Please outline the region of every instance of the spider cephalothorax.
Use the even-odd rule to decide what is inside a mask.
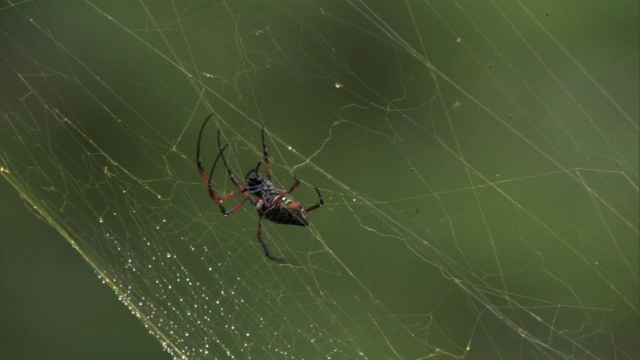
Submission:
[[[256,166],[248,172],[245,178],[246,185],[241,184],[229,168],[224,153],[228,145],[222,146],[220,140],[220,131],[218,131],[218,142],[219,152],[210,171],[209,175],[203,170],[200,148],[203,132],[206,124],[213,114],[207,117],[202,125],[198,139],[197,154],[197,164],[203,180],[207,186],[210,197],[215,201],[224,215],[230,215],[249,202],[254,205],[259,216],[258,231],[258,239],[262,246],[267,257],[277,262],[286,263],[284,259],[272,256],[262,236],[262,218],[264,217],[276,223],[306,226],[310,223],[306,214],[319,208],[324,204],[322,196],[319,190],[315,188],[319,198],[319,202],[312,206],[305,208],[301,203],[294,200],[290,195],[300,184],[299,180],[294,177],[295,183],[287,190],[275,188],[271,180],[271,167],[267,148],[265,144],[265,132],[262,128],[262,140],[263,158]],[[217,163],[222,157],[228,176],[239,191],[226,195],[218,195],[213,188],[211,179]],[[228,212],[222,202],[243,195],[243,200]],[[266,177],[259,173],[259,168],[264,162]]]

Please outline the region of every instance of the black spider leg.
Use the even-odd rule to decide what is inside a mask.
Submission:
[[[244,186],[240,182],[231,170],[224,154],[224,150],[228,147],[228,144],[223,147],[222,148],[220,139],[221,133],[219,129],[217,138],[218,144],[221,154],[222,159],[230,179],[239,190],[236,194],[245,193],[245,198],[237,207],[242,205],[247,201],[254,205],[253,199],[251,198],[249,190]]]
[[[260,243],[267,258],[273,261],[283,264],[288,264],[288,262],[283,258],[276,257],[272,255],[270,251],[266,242],[263,237],[263,215],[259,213],[259,219],[257,236]],[[245,181],[253,175],[258,176],[259,174],[259,169],[262,163],[263,162],[258,162],[255,168],[252,169],[246,174]],[[269,207],[271,206],[266,199],[260,199],[264,204],[261,206]]]
[[[265,169],[267,177],[269,181],[273,180],[271,178],[271,167],[268,150],[267,149],[265,141],[265,129],[263,125],[261,135],[263,151],[263,161],[265,164]],[[256,170],[257,172],[257,168],[256,166]]]
[[[319,202],[316,204],[305,209],[305,212],[308,213],[313,211],[316,210],[324,205],[324,201],[322,196],[318,188],[316,186],[315,189],[317,193],[319,198]]]
[[[279,258],[272,255],[271,254],[269,249],[266,243],[263,238],[262,234],[262,230],[263,216],[259,214],[258,235],[258,239],[263,248],[266,257],[273,261],[283,264],[289,264],[289,262],[283,258]]]
[[[266,145],[265,138],[265,129],[263,125],[261,135],[263,154],[263,161],[265,165],[265,170],[268,180],[272,182],[271,171],[271,165],[269,157],[269,153]],[[265,202],[265,206],[271,206],[276,205],[281,202],[284,197],[283,195],[290,194],[300,185],[300,181],[294,176],[295,183],[287,190],[282,190],[278,191],[280,196],[277,196],[271,204]],[[259,167],[261,163],[259,162],[254,170],[250,171],[250,172],[247,176],[251,173],[255,172],[257,174]]]
[[[218,195],[213,188],[211,179],[217,163],[221,156],[226,165],[226,158],[224,158],[224,152],[228,145],[224,147],[220,147],[219,134],[218,137],[219,152],[215,160],[208,177],[202,166],[201,149],[202,136],[206,125],[214,114],[212,113],[207,117],[203,123],[198,137],[197,148],[197,165],[202,178],[206,185],[210,196],[216,203],[219,207],[224,216],[232,214],[245,204],[247,200],[250,196],[247,189],[237,182],[233,182],[239,189],[241,191],[227,195],[218,196]],[[245,198],[242,202],[234,207],[231,211],[227,211],[222,203],[224,201],[238,196],[244,194]]]
[[[271,182],[271,166],[269,157],[269,153],[266,145],[265,138],[265,129],[263,126],[261,136],[263,151],[263,161],[265,164],[267,177]],[[295,183],[287,191],[283,190],[278,193],[282,196],[278,196],[274,201],[273,204],[266,204],[270,206],[276,205],[285,197],[281,195],[291,194],[300,184],[300,181],[294,176]],[[324,201],[322,196],[318,188],[315,188],[319,198],[319,202],[315,205],[312,206],[305,209],[306,212],[310,212],[316,210],[324,205]],[[251,171],[257,173],[260,164],[259,162],[255,169]],[[247,178],[249,175],[247,173]]]
[[[268,150],[266,145],[265,138],[265,129],[263,126],[261,136],[262,140],[263,154],[263,161],[266,167],[266,175],[271,182],[271,167]],[[311,212],[323,206],[324,204],[323,198],[318,188],[316,187],[316,191],[319,197],[319,203],[304,210],[307,212]],[[279,192],[282,195],[290,194],[300,185],[300,181],[294,176],[295,183],[287,191],[283,190]],[[283,196],[278,196],[275,200],[273,204],[268,204],[269,206],[278,204],[283,198]],[[255,172],[257,173],[258,168],[260,164],[259,162],[257,167],[256,165]]]
[[[258,162],[255,168],[249,171],[246,176],[245,180],[249,178],[252,174],[258,176],[259,174],[259,168],[263,162],[265,165],[265,173],[269,182],[272,182],[271,171],[271,165],[268,151],[265,140],[265,130],[263,126],[261,135],[263,155],[262,162]],[[279,258],[272,255],[263,237],[263,217],[261,213],[259,216],[258,232],[257,236],[267,258],[273,261],[284,264],[289,264],[289,262],[283,258]],[[296,184],[291,187],[289,191],[280,191],[279,194],[272,203],[269,203],[270,200],[262,198],[263,204],[261,205],[268,208],[276,205],[281,202],[284,197],[283,195],[287,194],[294,190],[299,185],[299,181],[296,178]]]
[[[248,190],[238,182],[227,167],[231,179],[239,190],[239,191],[226,195],[221,196],[217,196],[211,185],[211,179],[215,170],[216,165],[221,157],[226,167],[226,160],[223,152],[229,147],[227,143],[220,151],[216,159],[209,175],[209,180],[208,185],[211,193],[212,192],[215,197],[214,198],[218,204],[220,208],[222,213],[226,216],[231,215],[245,205],[247,201],[253,202],[252,201]],[[244,199],[230,210],[228,212],[222,203],[222,201],[234,198],[240,195],[244,195]]]

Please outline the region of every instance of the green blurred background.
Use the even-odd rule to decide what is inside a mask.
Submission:
[[[2,128],[0,146],[2,221],[2,358],[170,358],[145,325],[177,354],[195,358],[235,356],[242,358],[422,358],[638,358],[635,335],[640,332],[638,286],[638,1],[560,3],[556,1],[362,2],[144,2],[72,1],[56,4],[30,1],[0,7],[0,60]],[[203,118],[213,111],[217,115],[205,133],[204,160],[209,167],[216,155],[215,130],[221,128],[233,171],[242,175],[259,160],[260,126],[266,125],[277,187],[288,187],[294,174],[304,182],[294,196],[306,205],[316,201],[313,185],[322,189],[327,205],[311,215],[313,226],[304,230],[266,224],[265,232],[273,251],[297,262],[301,267],[279,267],[265,262],[255,238],[256,216],[250,206],[223,220],[195,171],[195,142]],[[228,192],[233,190],[223,173],[214,174],[214,186]]]

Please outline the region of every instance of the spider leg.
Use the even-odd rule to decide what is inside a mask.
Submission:
[[[238,183],[239,191],[231,194],[219,196],[217,194],[213,188],[211,180],[214,171],[218,161],[223,155],[224,151],[227,147],[226,145],[220,152],[217,156],[208,177],[202,168],[201,163],[199,166],[202,178],[207,186],[209,193],[210,197],[217,203],[222,213],[226,216],[232,214],[244,205],[247,201],[251,199],[248,193],[248,190]],[[234,198],[241,195],[242,195],[246,198],[228,212],[222,202],[226,200]]]
[[[324,201],[322,196],[318,188],[316,186],[316,191],[319,197],[319,202],[315,205],[312,206],[305,209],[305,212],[309,213],[323,206],[324,205]]]
[[[244,206],[247,201],[251,203],[253,203],[251,197],[245,194],[245,199],[235,206],[229,211],[224,210],[223,213],[225,216],[230,215],[232,214],[243,206]],[[244,193],[241,190],[241,192],[237,192],[233,194],[227,195],[221,198],[220,197],[221,201],[232,198]]]
[[[261,137],[262,138],[263,156],[263,161],[265,164],[265,171],[268,179],[271,181],[271,166],[270,162],[269,155],[265,142],[265,130],[263,125]],[[256,170],[257,172],[257,168],[256,166]]]
[[[213,112],[204,121],[199,134],[197,146],[197,165],[202,178],[206,185],[210,196],[217,204],[224,215],[231,215],[240,208],[248,201],[252,201],[247,189],[237,181],[227,166],[226,159],[224,156],[224,152],[228,145],[220,148],[219,133],[218,131],[218,142],[220,150],[216,158],[208,177],[202,165],[201,150],[202,134],[207,123],[213,115]],[[221,157],[222,157],[231,179],[239,190],[240,191],[227,195],[218,196],[218,195],[213,188],[211,179],[216,166]],[[222,203],[222,201],[234,198],[240,195],[244,195],[245,199],[229,211],[228,212]]]
[[[197,165],[200,171],[202,177],[206,184],[208,182],[208,178],[207,180],[206,175],[202,166],[201,149],[201,145],[202,135],[205,127],[210,118],[213,116],[213,113],[206,118],[201,127],[201,129],[199,133],[197,145]]]
[[[243,192],[247,191],[245,187],[243,186],[242,185],[230,169],[228,165],[228,163],[225,156],[224,155],[224,151],[228,146],[228,144],[223,147],[222,148],[220,139],[221,133],[219,129],[218,131],[217,138],[218,144],[220,151],[220,155],[222,158],[229,177],[230,179],[238,189],[242,192]],[[213,174],[213,170],[212,168],[212,172]]]
[[[284,190],[283,193],[290,194],[300,185],[300,182],[298,178],[294,176],[295,183],[285,192]]]
[[[262,222],[263,216],[259,214],[258,235],[258,239],[263,248],[266,257],[273,261],[284,264],[288,263],[285,259],[276,257],[272,255],[271,254],[266,243],[263,238],[262,233]]]

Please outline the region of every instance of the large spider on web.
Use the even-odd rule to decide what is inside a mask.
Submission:
[[[202,178],[207,186],[209,195],[217,204],[225,216],[231,215],[241,208],[248,202],[254,205],[259,216],[257,237],[268,259],[281,263],[288,263],[285,259],[276,257],[272,255],[262,235],[262,221],[263,217],[276,223],[306,226],[310,224],[307,214],[323,206],[324,202],[321,194],[317,186],[315,189],[319,197],[319,203],[306,208],[299,202],[293,199],[290,195],[301,183],[294,175],[295,183],[287,190],[274,188],[271,177],[271,166],[267,148],[265,144],[265,132],[263,126],[261,135],[263,154],[262,161],[258,162],[255,168],[249,170],[245,178],[245,186],[238,180],[229,167],[224,154],[229,144],[222,146],[220,139],[221,133],[218,129],[217,137],[219,152],[208,175],[203,168],[200,154],[202,135],[206,125],[214,114],[210,114],[203,123],[198,137],[197,150],[197,164]],[[212,177],[217,164],[221,158],[227,170],[228,177],[236,187],[238,191],[225,195],[218,195],[212,185]],[[239,196],[244,196],[243,200],[228,211],[222,202]],[[258,170],[263,162],[265,166],[266,179]]]

